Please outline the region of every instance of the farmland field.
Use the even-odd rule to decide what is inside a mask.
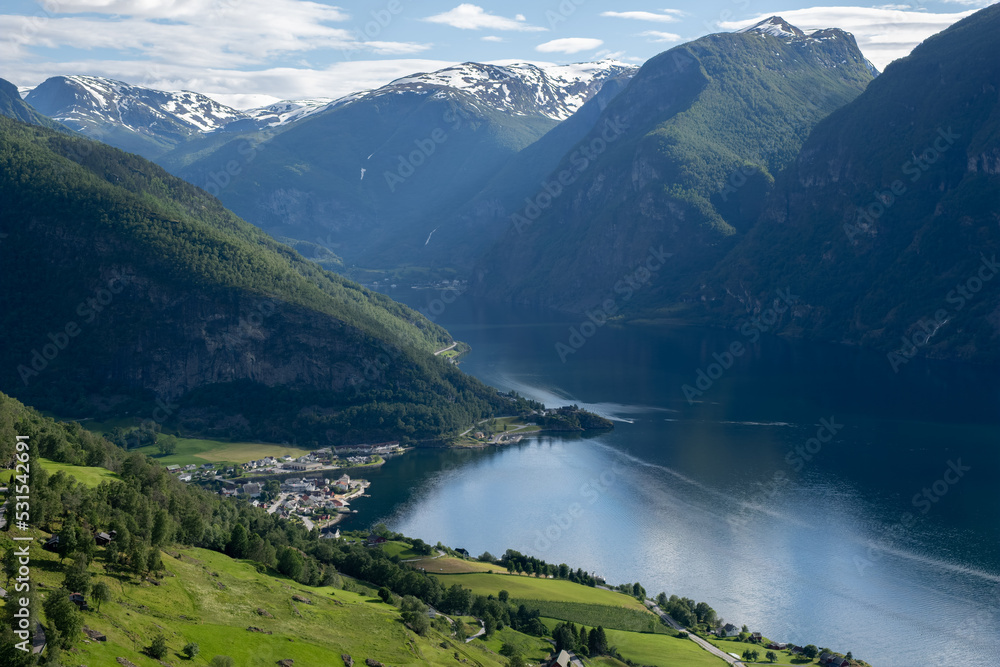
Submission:
[[[645,607],[637,599],[612,591],[590,587],[565,580],[547,579],[503,574],[472,573],[468,574],[438,575],[446,586],[458,584],[470,589],[477,594],[495,594],[500,590],[507,590],[512,598],[603,605],[637,610],[648,613]]]

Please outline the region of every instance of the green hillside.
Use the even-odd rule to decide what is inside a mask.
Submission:
[[[741,245],[706,278],[714,308],[729,324],[765,308],[777,288],[789,288],[802,299],[799,306],[780,323],[788,333],[884,348],[897,370],[915,354],[990,362],[1000,360],[999,284],[990,265],[1000,246],[1000,115],[996,92],[1000,63],[995,56],[996,36],[1000,27],[1000,7],[993,6],[980,11],[919,44],[908,57],[895,61],[859,97],[816,126],[796,160],[779,181],[758,224]]]
[[[0,78],[0,116],[5,116],[31,124],[68,132],[69,130],[57,122],[40,113],[22,99],[16,86],[8,81]]]
[[[435,439],[510,405],[509,401],[431,353],[453,342],[447,332],[410,309],[322,269],[226,210],[216,199],[140,158],[95,142],[0,118],[0,229],[6,236],[0,246],[3,262],[20,270],[7,273],[0,301],[5,341],[0,386],[40,407],[68,416],[100,417],[128,413],[180,426],[187,432],[229,437],[334,444],[371,439]]]
[[[752,226],[777,172],[794,158],[811,128],[828,113],[856,97],[873,77],[851,34],[833,29],[818,35],[781,38],[758,32],[714,34],[674,48],[647,61],[624,90],[609,103],[589,134],[567,153],[547,177],[548,188],[539,187],[510,219],[508,232],[485,257],[477,270],[475,293],[495,299],[543,304],[578,311],[617,298],[617,309],[636,310],[638,306],[678,300],[695,274],[715,264]],[[645,267],[652,251],[672,254],[668,259],[658,258]]]

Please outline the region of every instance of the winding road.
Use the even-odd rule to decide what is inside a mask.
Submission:
[[[724,660],[735,667],[745,667],[744,663],[740,660],[719,649],[710,643],[694,634],[689,632],[688,637],[702,648],[712,654]],[[656,604],[648,600],[644,602],[648,608],[659,616],[670,626],[675,630],[688,632],[688,630],[677,623],[666,613],[661,610]]]

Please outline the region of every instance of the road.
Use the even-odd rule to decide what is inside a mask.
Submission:
[[[441,349],[435,352],[434,355],[436,356],[455,348],[457,345],[457,341],[449,346]]]
[[[281,493],[275,501],[267,510],[267,514],[274,514],[278,507],[288,498],[292,494],[285,493]]]
[[[745,667],[743,663],[738,659],[733,657],[701,638],[690,632],[689,631],[688,637],[702,648],[712,654],[724,660],[735,667]],[[688,632],[688,630],[677,623],[667,614],[660,609],[656,604],[648,600],[644,603],[652,611],[658,615],[669,625],[675,630]]]
[[[483,621],[480,619],[476,619],[481,625],[480,629],[473,635],[465,639],[465,643],[469,643],[475,639],[485,634],[485,627]]]

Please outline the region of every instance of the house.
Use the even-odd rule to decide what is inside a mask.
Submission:
[[[331,531],[325,531],[321,532],[320,539],[339,539],[341,535],[340,534],[339,528],[335,528],[335,530]]]
[[[58,535],[54,534],[43,545],[43,549],[49,551],[54,552],[58,551],[59,547],[60,540]]]
[[[459,548],[454,551],[462,556],[466,558],[470,557],[470,556],[469,552],[465,549],[463,548]]]
[[[750,641],[756,643],[761,643],[763,638],[760,632],[753,632],[750,637]]]
[[[251,498],[255,498],[259,496],[261,492],[261,485],[258,483],[254,483],[250,482],[243,485],[243,493]]]
[[[740,629],[731,623],[727,623],[720,631],[720,636],[725,637],[731,637],[739,635]]]
[[[365,542],[369,546],[379,545],[383,544],[387,542],[386,538],[372,534],[370,534]]]
[[[191,482],[192,478],[192,476],[190,473],[186,473],[179,476],[178,479],[183,482]]]
[[[567,667],[571,664],[571,660],[570,655],[566,650],[561,650],[557,656],[550,662],[550,667]]]
[[[167,471],[171,473],[175,473],[181,470],[181,466],[176,464],[172,464],[174,465],[168,465],[166,468]]]
[[[819,656],[819,664],[823,665],[826,667],[850,667],[850,661],[843,657],[829,652],[825,652]]]
[[[789,646],[785,643],[779,642],[771,642],[765,646],[766,648],[774,650],[785,650]]]
[[[107,533],[103,532],[99,532],[95,534],[95,542],[97,546],[105,546],[112,541],[112,536]]]
[[[80,593],[76,592],[77,593],[71,593],[69,596],[70,601],[77,605],[81,611],[85,611],[89,609],[88,605],[84,596]]]

